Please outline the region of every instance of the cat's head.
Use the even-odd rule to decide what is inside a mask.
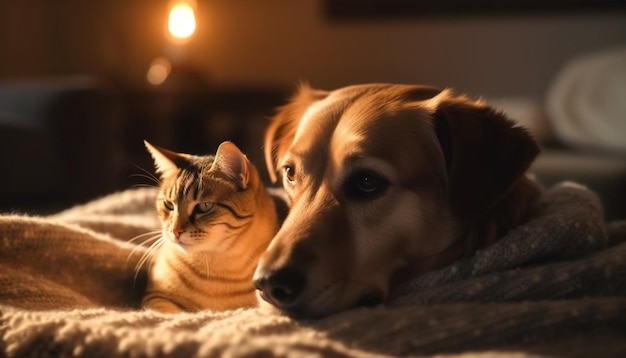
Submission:
[[[238,231],[253,214],[254,205],[250,196],[251,175],[256,175],[255,170],[242,152],[232,142],[222,142],[214,156],[208,155],[201,156],[175,152],[152,145],[148,141],[143,141],[154,160],[156,171],[160,178],[160,186],[156,204],[159,217],[162,223],[163,238],[166,243],[173,243],[187,252],[209,251],[219,253],[228,248]]]

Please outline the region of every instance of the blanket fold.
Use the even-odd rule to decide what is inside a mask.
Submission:
[[[569,297],[573,295],[612,294],[614,287],[608,283],[606,288],[597,283],[606,281],[605,271],[615,267],[619,268],[623,256],[621,247],[606,255],[600,255],[569,261],[605,248],[608,240],[601,204],[597,196],[585,187],[572,183],[562,183],[545,192],[528,222],[512,230],[490,247],[468,259],[460,261],[444,269],[422,275],[409,281],[394,293],[399,296],[395,303],[433,303],[437,302],[500,301]]]
[[[0,217],[0,356],[82,356],[86,357],[139,356],[304,356],[309,355],[373,357],[391,355],[501,351],[514,351],[534,356],[566,353],[582,356],[610,356],[626,352],[626,247],[626,221],[604,224],[602,209],[597,196],[586,188],[572,183],[563,183],[546,191],[530,220],[476,255],[445,268],[415,277],[393,292],[391,301],[384,307],[356,309],[315,321],[297,321],[263,308],[218,312],[207,311],[172,315],[137,309],[146,279],[146,267],[136,267],[146,250],[141,244],[141,235],[159,229],[154,206],[155,188],[128,189],[48,217],[7,214]],[[573,336],[581,340],[582,344],[571,344]]]

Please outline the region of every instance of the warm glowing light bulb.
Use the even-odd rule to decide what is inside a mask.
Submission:
[[[180,1],[173,5],[170,10],[168,20],[168,28],[169,32],[174,38],[182,40],[187,39],[192,36],[196,28],[196,21],[194,8],[190,2],[186,1]]]
[[[149,83],[156,86],[162,84],[168,77],[171,71],[171,64],[166,58],[160,57],[153,60],[151,64],[147,73],[147,79]]]

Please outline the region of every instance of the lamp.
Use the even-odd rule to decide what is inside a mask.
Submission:
[[[192,38],[196,31],[197,21],[196,23],[197,0],[173,0],[168,5],[168,13],[165,30],[166,46],[165,50],[166,52],[165,56],[155,58],[150,65],[146,77],[149,83],[156,86],[163,84],[169,78],[172,71],[175,67],[179,67],[184,58],[185,47]]]
[[[167,26],[168,39],[173,42],[179,44],[189,41],[195,32],[196,28],[196,9],[197,3],[193,0],[177,0],[171,2],[169,8]]]

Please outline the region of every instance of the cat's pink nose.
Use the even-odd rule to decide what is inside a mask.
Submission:
[[[174,236],[178,239],[180,238],[180,235],[185,231],[181,229],[174,229],[173,232]]]

